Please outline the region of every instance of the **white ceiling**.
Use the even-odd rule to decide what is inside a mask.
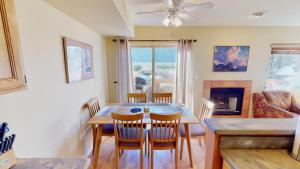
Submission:
[[[189,21],[184,21],[183,26],[300,26],[300,0],[185,0],[185,3],[193,3],[210,2],[214,3],[213,9],[205,10],[197,12],[192,14],[193,19]],[[139,25],[152,26],[162,25],[161,22],[164,16],[157,14],[136,15],[137,12],[165,9],[165,7],[162,0],[125,0],[127,3],[128,9],[132,16],[133,22],[135,25]],[[267,11],[264,17],[258,18],[254,18],[251,14],[260,11]]]
[[[96,31],[101,34],[105,35],[122,36],[134,36],[134,27],[128,14],[127,13],[127,7],[123,0],[43,0],[46,2],[73,18],[84,24],[88,27]]]

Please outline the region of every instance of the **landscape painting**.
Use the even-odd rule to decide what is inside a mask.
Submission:
[[[93,64],[93,53],[92,46],[69,38],[63,38],[64,48],[65,59],[67,78],[67,82],[70,83],[84,80],[89,79],[94,77]]]
[[[246,72],[247,70],[250,47],[251,46],[216,46],[214,50],[214,54],[213,69],[214,72]]]

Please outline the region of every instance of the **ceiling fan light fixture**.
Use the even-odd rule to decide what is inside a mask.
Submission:
[[[173,23],[174,26],[177,27],[181,26],[183,24],[181,20],[177,17],[175,17]]]
[[[168,17],[164,18],[164,20],[162,22],[164,26],[168,27],[170,24],[170,19],[171,18]]]
[[[164,18],[163,22],[162,20],[163,25],[167,27],[171,26],[178,27],[182,25],[183,24],[179,17],[175,16],[169,16],[165,18]]]

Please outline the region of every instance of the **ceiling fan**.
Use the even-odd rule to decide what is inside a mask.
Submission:
[[[184,20],[189,20],[192,18],[190,14],[193,12],[194,12],[206,9],[210,9],[215,5],[211,2],[207,2],[189,5],[184,5],[184,0],[163,0],[165,5],[166,5],[166,9],[162,10],[153,11],[141,12],[135,13],[139,15],[148,14],[161,14],[165,15],[165,17],[162,22],[166,27],[172,26],[177,27],[183,24],[182,22],[182,18]]]

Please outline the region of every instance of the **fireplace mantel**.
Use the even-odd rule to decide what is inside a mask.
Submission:
[[[218,117],[237,118],[248,118],[249,114],[249,109],[250,105],[251,95],[252,81],[250,80],[205,80],[203,86],[203,98],[210,99],[210,94],[211,88],[244,88],[244,92],[243,103],[242,108],[241,115],[230,115],[225,116],[219,115],[215,115],[212,117]]]

